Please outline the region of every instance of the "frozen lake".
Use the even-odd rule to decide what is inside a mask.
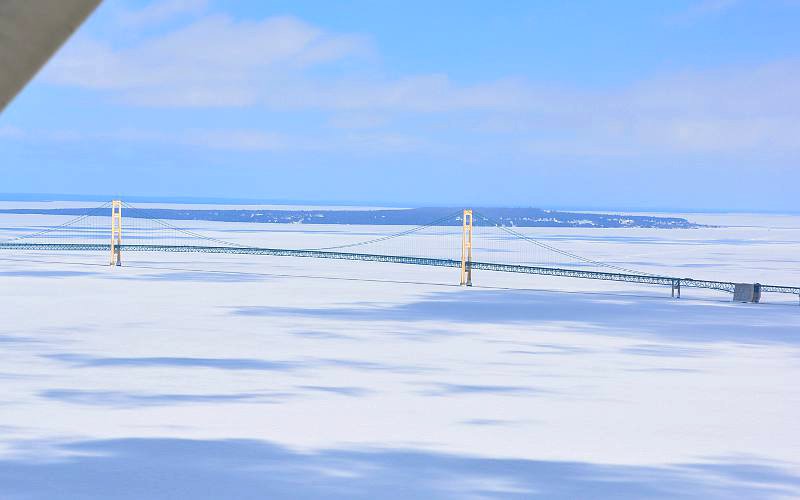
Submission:
[[[108,268],[106,254],[0,253],[0,393],[0,498],[531,498],[787,498],[800,496],[800,388],[800,310],[796,296],[767,295],[763,304],[733,304],[728,294],[686,289],[682,300],[670,300],[669,289],[609,282],[475,272],[473,289],[458,288],[458,270],[390,264],[255,256],[184,254],[126,254],[123,268]],[[698,215],[688,219],[721,227],[682,230],[533,228],[529,234],[568,251],[654,273],[712,279],[800,285],[800,216]],[[388,227],[230,224],[192,221],[192,230],[249,244],[276,243],[301,246],[326,231],[336,244],[396,230]],[[62,220],[52,216],[1,215],[2,238]]]

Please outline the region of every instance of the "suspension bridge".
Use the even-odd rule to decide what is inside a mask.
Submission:
[[[279,245],[249,244],[245,241],[235,242],[174,224],[153,216],[153,209],[139,208],[117,199],[94,208],[76,210],[78,214],[59,224],[43,227],[0,241],[0,250],[9,251],[82,252],[107,252],[111,266],[121,266],[124,255],[130,252],[165,252],[255,255],[382,262],[399,264],[455,268],[459,270],[461,285],[472,286],[472,270],[480,270],[670,286],[672,297],[680,297],[682,288],[703,288],[733,293],[742,283],[660,275],[633,270],[618,264],[594,260],[563,250],[525,234],[521,231],[469,209],[461,210],[425,224],[379,235],[371,234],[360,240],[353,240],[359,233],[327,231],[330,245],[308,244],[309,233],[296,231],[292,235],[295,241],[284,241]],[[749,284],[761,293],[796,294],[800,302],[800,287],[765,284]],[[183,225],[196,225],[197,221],[182,221]],[[125,224],[123,229],[123,209],[125,213]]]

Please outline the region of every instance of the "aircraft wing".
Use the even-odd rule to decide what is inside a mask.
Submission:
[[[0,0],[0,112],[32,78],[51,56],[82,23],[102,0]]]

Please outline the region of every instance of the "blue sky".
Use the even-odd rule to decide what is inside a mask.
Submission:
[[[800,176],[800,0],[720,0],[581,2],[517,1],[253,1],[173,0],[145,2],[107,0],[0,118],[0,171],[4,193],[60,193],[135,197],[303,200],[421,205],[508,205],[564,208],[798,211]]]

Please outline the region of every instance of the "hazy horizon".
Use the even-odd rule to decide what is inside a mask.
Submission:
[[[0,193],[0,202],[31,202],[108,201],[112,199],[123,199],[129,202],[200,205],[282,205],[291,206],[304,205],[318,207],[371,207],[404,208],[441,207],[448,206],[511,208],[536,208],[565,211],[589,211],[657,213],[740,214],[753,214],[794,215],[800,213],[800,211],[780,210],[734,209],[727,208],[709,209],[686,207],[655,207],[617,206],[544,205],[535,203],[523,204],[478,204],[461,203],[446,204],[431,202],[407,203],[395,201],[315,199],[271,199],[177,196],[173,197],[161,196],[132,195],[120,197],[115,195],[56,193]]]

